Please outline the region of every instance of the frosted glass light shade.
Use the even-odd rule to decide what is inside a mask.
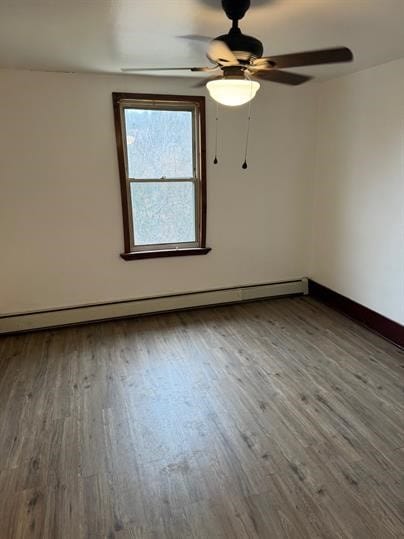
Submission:
[[[228,106],[239,106],[248,102],[254,98],[261,85],[256,81],[252,81],[245,79],[226,79],[224,78],[219,80],[209,81],[206,86],[211,97],[220,104]]]

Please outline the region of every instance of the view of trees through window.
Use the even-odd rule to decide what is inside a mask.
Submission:
[[[193,242],[196,240],[195,221],[195,199],[193,141],[193,115],[191,111],[126,108],[124,112],[126,136],[127,158],[127,173],[129,178],[133,223],[134,241],[135,245],[172,244]]]

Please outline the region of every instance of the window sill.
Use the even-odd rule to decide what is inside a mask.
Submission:
[[[181,256],[204,255],[206,254],[212,249],[207,247],[200,247],[196,248],[192,248],[172,249],[162,250],[140,251],[124,253],[120,255],[126,261],[138,259],[157,258],[176,256]]]

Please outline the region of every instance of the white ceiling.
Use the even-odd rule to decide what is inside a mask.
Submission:
[[[126,67],[207,65],[204,43],[188,41],[175,36],[194,33],[213,37],[228,32],[230,22],[221,9],[221,0],[0,0],[0,67],[59,71],[120,72],[120,67]],[[252,7],[240,24],[243,31],[260,39],[264,44],[265,54],[277,54],[335,46],[349,46],[356,57],[354,63],[302,69],[298,70],[324,79],[359,70],[404,56],[404,0],[251,0]]]

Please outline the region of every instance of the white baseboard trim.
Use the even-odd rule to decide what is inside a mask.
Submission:
[[[302,294],[307,294],[307,279],[303,278],[298,280],[273,283],[195,292],[99,304],[95,304],[41,311],[0,316],[0,334],[20,332],[113,319],[130,317],[154,313],[190,309],[204,306],[237,303],[275,297]]]

